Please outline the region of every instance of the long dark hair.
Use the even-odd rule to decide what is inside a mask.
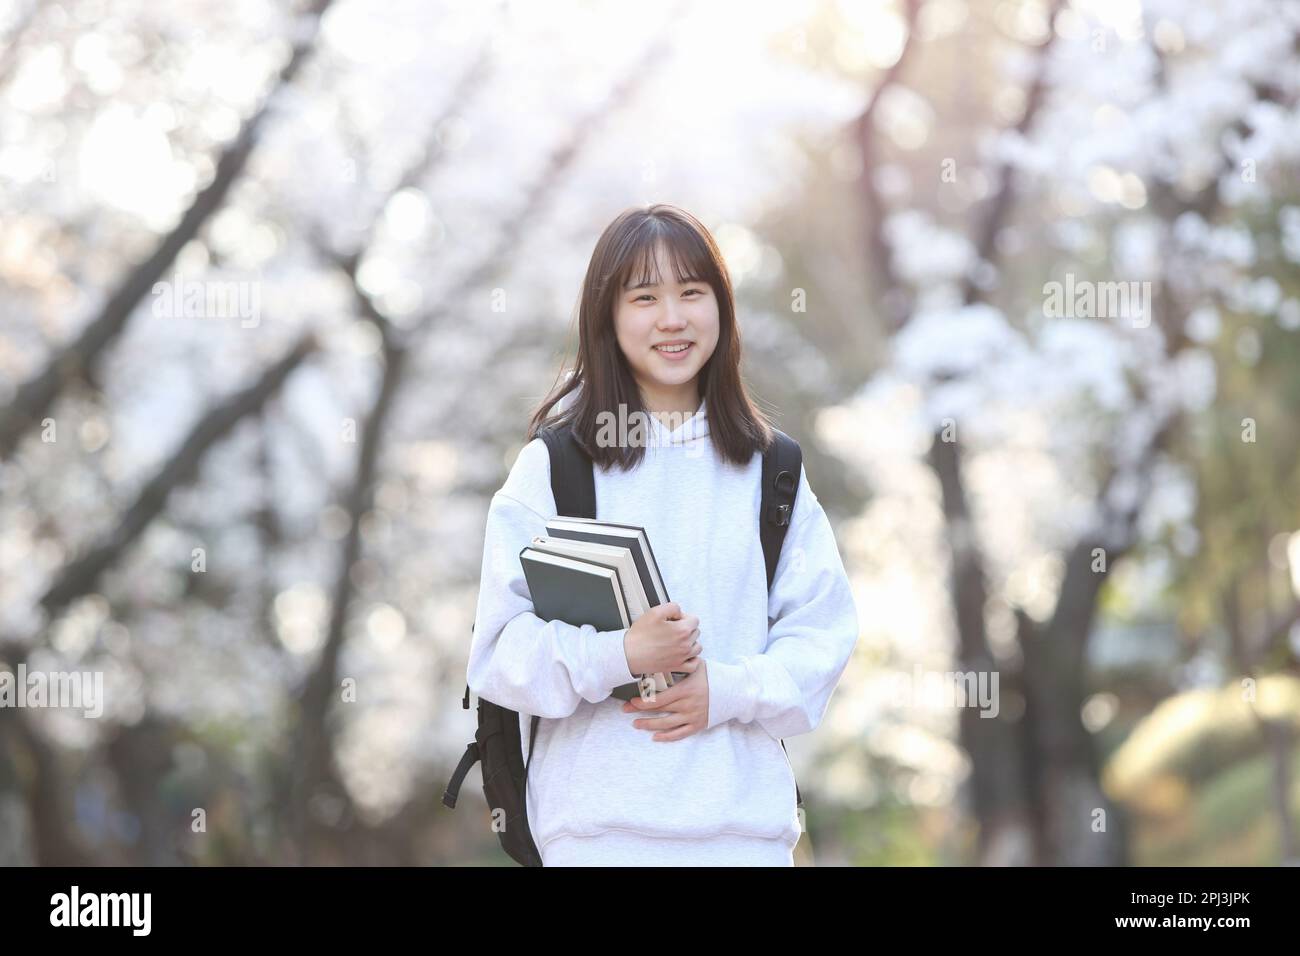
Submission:
[[[579,338],[576,362],[567,381],[557,383],[532,414],[526,440],[535,439],[542,427],[552,424],[572,424],[574,436],[596,464],[628,470],[641,463],[646,446],[635,441],[612,445],[596,443],[599,413],[618,414],[619,405],[625,406],[631,428],[634,412],[648,413],[614,331],[614,302],[634,270],[638,281],[656,281],[655,247],[664,243],[678,282],[705,281],[711,286],[719,307],[719,337],[714,351],[700,371],[700,393],[706,404],[709,435],[722,458],[741,466],[769,447],[773,439],[772,427],[750,396],[740,374],[741,342],[730,279],[718,246],[706,227],[688,212],[669,204],[626,209],[606,228],[596,244],[585,276],[579,306]],[[549,412],[567,395],[580,387],[576,400],[548,421]]]

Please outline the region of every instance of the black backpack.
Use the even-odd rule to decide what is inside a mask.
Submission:
[[[525,866],[543,865],[527,820],[526,788],[528,768],[523,757],[519,713],[480,697],[478,701],[478,728],[456,768],[443,795],[443,803],[454,810],[464,778],[473,764],[481,760],[483,787],[488,806],[503,813],[503,827],[497,832],[503,848],[512,859]],[[792,516],[802,463],[801,447],[794,439],[774,428],[775,441],[763,456],[760,535],[766,566],[768,586],[770,590],[786,532]],[[592,460],[575,439],[569,426],[548,425],[539,431],[548,446],[552,489],[558,515],[597,518]],[[540,717],[532,716],[529,747],[530,763]],[[467,684],[462,703],[463,709],[470,709],[470,689]],[[803,808],[802,798],[796,782],[797,807]]]

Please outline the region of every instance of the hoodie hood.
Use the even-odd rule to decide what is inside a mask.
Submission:
[[[702,398],[696,411],[690,416],[676,420],[669,418],[671,427],[660,422],[656,416],[647,412],[647,446],[672,445],[682,445],[702,439],[710,434],[707,410],[707,401]],[[566,411],[576,402],[584,386],[580,383],[575,389],[564,396],[557,404],[557,411]],[[631,423],[626,427],[631,428]]]
[[[669,418],[671,427],[662,424],[654,415],[648,415],[653,436],[652,442],[663,445],[683,445],[706,437],[710,433],[707,415],[707,402],[702,399],[695,413],[688,418]]]

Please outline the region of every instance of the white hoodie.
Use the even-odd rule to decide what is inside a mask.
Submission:
[[[594,469],[598,519],[645,527],[671,600],[698,619],[709,692],[708,728],[676,741],[656,741],[632,721],[660,712],[625,713],[611,690],[633,680],[624,652],[625,630],[603,632],[536,617],[518,554],[556,513],[544,440],[536,437],[521,450],[505,483],[490,502],[467,682],[474,693],[519,712],[526,760],[532,714],[541,716],[528,779],[527,806],[533,836],[546,866],[573,863],[785,863],[801,834],[793,774],[779,739],[815,730],[857,641],[859,618],[828,519],[802,471],[794,509],[770,595],[759,535],[761,454],[739,467],[720,458],[709,436],[705,402],[695,415],[671,432],[651,415],[645,459],[632,471]]]

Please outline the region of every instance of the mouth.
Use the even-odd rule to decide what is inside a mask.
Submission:
[[[667,361],[682,361],[691,353],[695,344],[691,342],[676,342],[657,345],[652,348]]]

